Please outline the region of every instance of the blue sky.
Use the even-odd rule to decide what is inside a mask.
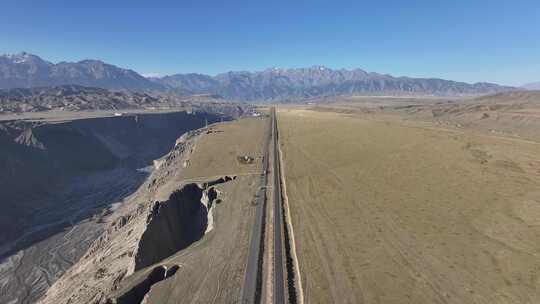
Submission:
[[[370,71],[409,76],[437,77],[471,82],[484,81],[516,85],[540,80],[540,1],[461,0],[445,1],[430,0],[374,1],[203,1],[101,1],[48,1],[2,0],[0,20],[0,53],[31,52],[51,61],[76,61],[89,58],[98,59],[145,74],[152,73],[167,74],[191,72],[214,74],[231,70],[259,70],[271,67],[301,67],[315,65],[323,65],[333,68],[361,68]]]

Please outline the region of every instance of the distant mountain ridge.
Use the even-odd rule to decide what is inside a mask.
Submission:
[[[76,85],[126,91],[172,93],[181,95],[202,94],[216,94],[228,99],[244,101],[273,101],[292,100],[316,97],[347,95],[432,95],[451,96],[487,94],[515,90],[516,88],[489,83],[479,83],[471,84],[434,78],[420,78],[400,77],[370,72],[359,69],[347,70],[343,69],[335,70],[322,66],[314,66],[307,68],[285,69],[275,68],[254,72],[230,72],[212,76],[201,74],[179,74],[157,78],[146,78],[132,70],[124,69],[96,60],[85,60],[74,63],[62,62],[54,64],[28,53],[0,56],[0,88],[24,88],[66,85]]]
[[[535,83],[531,83],[523,85],[522,88],[529,90],[540,90],[540,82],[533,82]]]
[[[44,60],[37,56],[23,52],[19,54],[0,56],[0,89],[23,88],[41,87],[65,85],[78,85],[90,87],[97,87],[115,90],[145,91],[152,90],[166,90],[162,86],[153,82],[133,71],[128,69],[123,69],[103,62],[98,60],[85,60],[74,63],[72,62],[62,62],[55,64]]]
[[[174,89],[180,89],[196,93],[206,93],[211,92],[228,98],[244,100],[278,100],[297,99],[326,96],[351,95],[433,95],[453,96],[489,94],[512,90],[516,88],[488,83],[478,83],[472,84],[433,78],[420,78],[400,77],[364,71],[360,69],[348,70],[343,69],[337,70],[330,69],[323,66],[314,66],[309,68],[287,69],[274,68],[258,72],[230,72],[217,75],[213,77],[199,74],[181,74],[151,79],[156,82]]]

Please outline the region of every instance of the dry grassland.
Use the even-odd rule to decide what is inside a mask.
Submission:
[[[300,263],[306,303],[540,303],[540,144],[528,141],[474,133],[463,130],[446,130],[392,119],[376,120],[353,115],[282,108],[278,113],[280,140],[285,166],[287,188]]]

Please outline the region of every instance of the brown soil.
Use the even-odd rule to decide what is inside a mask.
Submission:
[[[341,113],[282,109],[278,115],[288,194],[306,303],[535,303],[540,301],[540,230],[535,215],[540,211],[540,144],[525,140],[503,137],[464,128],[446,128],[422,122],[403,121],[402,117],[383,114]]]

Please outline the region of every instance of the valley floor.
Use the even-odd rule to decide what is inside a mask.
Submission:
[[[540,303],[540,144],[530,141],[474,132],[464,129],[445,129],[434,124],[407,122],[389,116],[313,111],[297,108],[281,108],[278,117],[287,188],[306,303]]]

